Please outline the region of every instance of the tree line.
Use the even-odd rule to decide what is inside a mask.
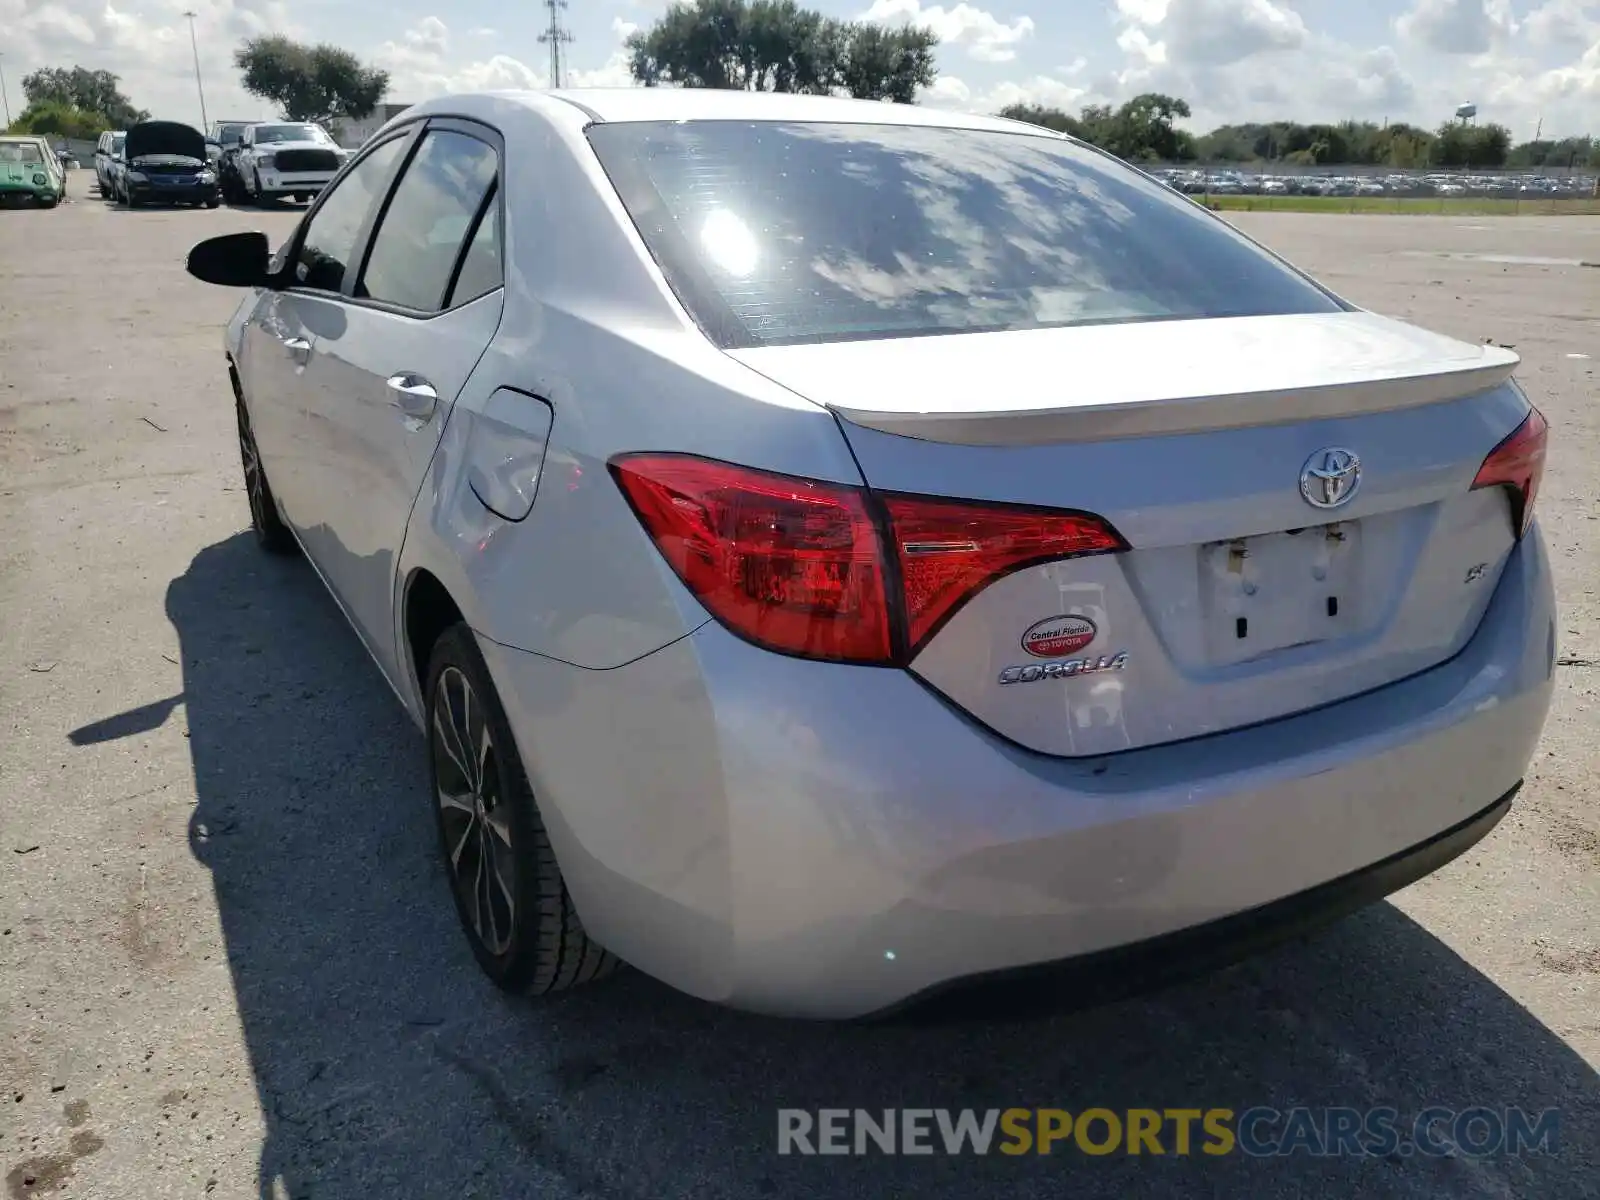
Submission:
[[[935,32],[912,24],[896,27],[829,17],[789,0],[677,0],[654,23],[626,40],[631,76],[643,86],[669,85],[803,93],[909,103],[937,81]],[[1515,143],[1504,125],[1448,123],[1432,130],[1408,124],[1267,122],[1225,125],[1199,136],[1177,126],[1192,115],[1189,103],[1152,91],[1118,106],[1092,104],[1075,114],[1036,105],[1009,105],[999,115],[1071,134],[1129,161],[1416,168],[1519,169],[1600,167],[1600,139],[1578,138]],[[338,117],[364,118],[384,99],[390,76],[335,45],[298,43],[280,35],[262,35],[244,41],[232,56],[245,91],[275,105],[286,119],[325,122]],[[116,75],[77,67],[36,70],[21,81],[28,104],[14,130],[86,137],[149,117],[121,93]]]
[[[1304,124],[1287,121],[1225,125],[1200,136],[1173,127],[1171,117],[1188,117],[1190,109],[1183,100],[1151,93],[1113,110],[1106,106],[1088,106],[1075,117],[1059,109],[1030,105],[1012,105],[997,114],[1073,135],[1131,161],[1178,163],[1187,162],[1305,166],[1367,166],[1400,168],[1519,169],[1600,167],[1600,142],[1588,137],[1513,143],[1509,130],[1495,122],[1475,126],[1451,121],[1432,131],[1408,124],[1347,121],[1334,124]]]

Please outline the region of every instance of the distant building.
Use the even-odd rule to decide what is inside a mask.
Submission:
[[[390,120],[410,108],[411,104],[381,103],[368,116],[358,119],[339,117],[329,121],[329,131],[341,147],[354,149],[360,147]]]

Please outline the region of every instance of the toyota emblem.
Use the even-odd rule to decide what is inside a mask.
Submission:
[[[1361,462],[1354,452],[1343,448],[1331,447],[1319,450],[1310,456],[1302,468],[1299,483],[1301,494],[1308,503],[1319,509],[1330,509],[1340,507],[1350,501],[1358,491],[1361,480]]]

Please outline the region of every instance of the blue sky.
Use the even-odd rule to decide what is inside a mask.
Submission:
[[[1228,121],[1282,116],[1301,120],[1386,119],[1438,124],[1460,101],[1476,101],[1483,118],[1503,121],[1519,136],[1600,132],[1600,0],[1031,0],[929,4],[919,0],[821,0],[813,6],[835,16],[924,23],[940,33],[939,80],[921,102],[988,112],[1017,99],[1076,109],[1087,103],[1119,101],[1144,90],[1164,90],[1190,101],[1197,131]],[[391,100],[414,101],[452,89],[547,85],[549,52],[537,41],[548,13],[533,0],[510,5],[480,0],[91,0],[0,0],[0,53],[13,111],[21,105],[20,77],[35,66],[79,63],[118,72],[135,102],[160,114],[194,121],[198,115],[184,8],[194,8],[211,115],[272,115],[240,91],[228,55],[243,37],[266,30],[340,44],[392,71]],[[663,12],[665,0],[575,0],[563,16],[572,34],[569,82],[587,86],[628,83],[620,38]]]

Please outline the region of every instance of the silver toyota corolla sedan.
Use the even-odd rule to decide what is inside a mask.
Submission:
[[[1518,358],[1359,310],[1149,176],[1068,138],[1000,119],[829,98],[646,89],[456,95],[412,107],[360,150],[277,251],[253,232],[210,239],[189,255],[195,277],[248,290],[225,339],[255,536],[267,552],[304,551],[427,740],[441,845],[464,929],[484,970],[504,987],[544,993],[593,979],[624,960],[693,995],[755,1010],[823,1018],[881,1013],[955,983],[1048,963],[1125,970],[1205,946],[1224,953],[1394,891],[1462,853],[1504,816],[1536,744],[1550,699],[1556,627],[1549,567],[1534,518],[1547,426],[1511,377]]]

